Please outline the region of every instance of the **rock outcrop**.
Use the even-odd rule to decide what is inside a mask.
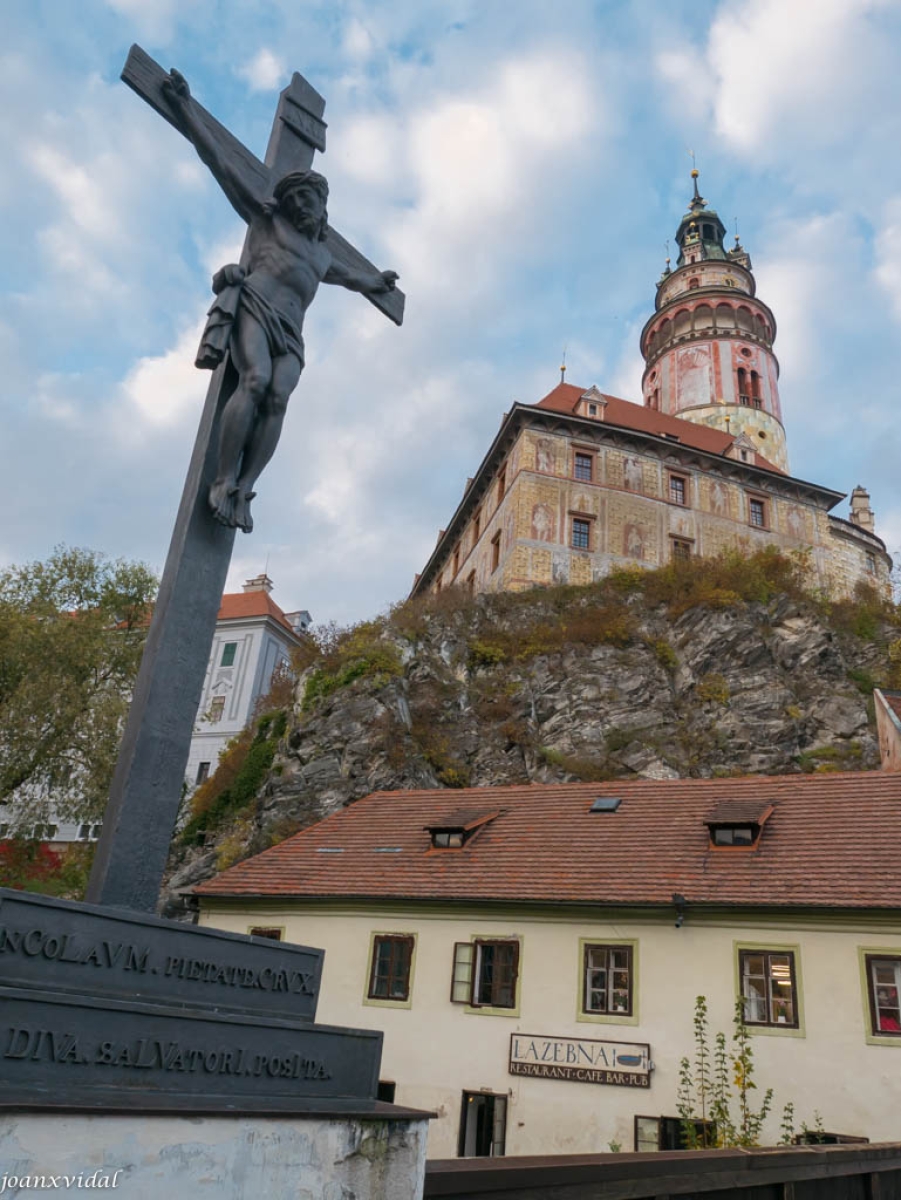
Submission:
[[[351,647],[308,668],[298,680],[295,707],[271,771],[252,810],[239,815],[240,824],[209,831],[205,847],[179,850],[170,889],[188,886],[239,857],[259,850],[374,790],[451,787],[642,776],[664,778],[876,768],[879,764],[870,693],[891,672],[889,646],[898,633],[887,612],[861,636],[836,624],[825,607],[802,597],[780,595],[766,602],[732,602],[694,606],[672,618],[672,605],[651,605],[642,593],[604,599],[563,589],[515,597],[493,597],[389,618],[359,628]]]

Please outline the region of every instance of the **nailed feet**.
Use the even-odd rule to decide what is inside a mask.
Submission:
[[[209,503],[214,518],[220,523],[229,527],[239,528],[247,534],[253,530],[253,522],[250,510],[250,501],[257,495],[252,491],[244,492],[239,485],[230,480],[216,481],[210,488]]]

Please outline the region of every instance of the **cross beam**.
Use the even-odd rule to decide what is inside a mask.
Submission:
[[[315,151],[324,152],[326,147],[326,124],[322,119],[326,101],[303,76],[295,72],[289,86],[281,92],[264,164],[259,161],[250,151],[193,98],[190,102],[195,112],[215,135],[228,157],[246,176],[253,189],[270,193],[275,182],[290,171],[310,169]],[[180,133],[162,88],[167,72],[138,46],[133,45],[120,78]],[[377,273],[377,268],[336,230],[328,226],[327,247],[340,263],[353,269]],[[397,288],[390,292],[366,295],[366,299],[398,325],[402,325],[405,297]]]

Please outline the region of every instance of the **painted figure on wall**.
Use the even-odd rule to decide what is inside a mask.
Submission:
[[[556,540],[554,534],[554,512],[548,504],[539,503],[533,507],[531,523],[531,535],[534,540],[550,542]]]
[[[710,404],[713,392],[711,384],[711,370],[710,349],[704,345],[680,350],[678,357],[678,371],[679,405],[680,409]]]
[[[643,560],[645,555],[645,545],[642,527],[634,524],[627,524],[624,530],[624,554],[628,557]]]
[[[643,476],[642,467],[640,461],[633,457],[627,457],[624,461],[624,482],[626,489],[640,493],[643,489]]]
[[[711,490],[711,502],[714,514],[723,516],[725,514],[726,500],[725,490],[719,481],[714,481]]]
[[[554,469],[554,448],[552,443],[548,440],[542,439],[536,443],[536,465],[538,471],[546,473],[553,473]]]

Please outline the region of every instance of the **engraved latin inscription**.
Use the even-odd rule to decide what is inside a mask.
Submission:
[[[119,1041],[98,1039],[59,1030],[25,1026],[12,1026],[5,1029],[3,1058],[7,1060],[24,1060],[61,1065],[74,1064],[99,1068],[147,1070],[215,1075],[233,1075],[317,1081],[328,1081],[333,1075],[322,1059],[307,1057],[297,1052],[277,1053],[254,1053],[243,1046],[200,1047],[176,1040],[151,1037],[140,1037]]]
[[[0,956],[14,956],[26,959],[39,959],[80,967],[148,974],[230,989],[255,989],[268,992],[315,996],[316,977],[313,972],[283,967],[252,967],[209,959],[162,954],[150,946],[106,939],[94,940],[70,933],[58,933],[39,927],[24,930],[0,926]]]

